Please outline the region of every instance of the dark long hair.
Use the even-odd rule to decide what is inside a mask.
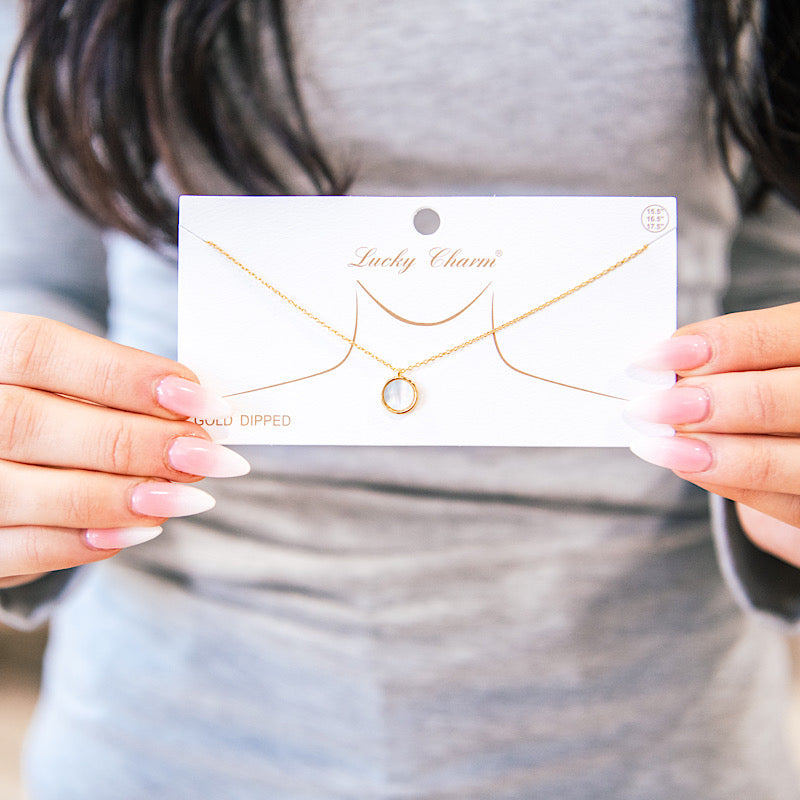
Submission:
[[[154,245],[176,239],[174,191],[198,192],[185,151],[197,148],[233,188],[252,194],[344,193],[349,178],[332,167],[309,126],[298,88],[282,0],[24,0],[24,28],[13,61],[12,75],[19,72],[34,149],[50,178],[73,204],[101,225],[120,229]],[[715,104],[718,140],[727,165],[733,141],[746,150],[760,190],[775,189],[800,208],[800,4],[795,0],[694,0],[697,39]]]
[[[695,24],[698,42],[715,107],[717,140],[724,160],[745,204],[755,202],[769,190],[777,190],[796,207],[800,208],[800,3],[796,0],[695,0]],[[750,158],[749,169],[737,174],[731,167],[731,146],[734,142],[743,148]]]
[[[6,121],[14,72],[22,72],[24,101],[33,147],[50,178],[72,204],[101,225],[120,229],[148,243],[174,242],[176,235],[175,189],[188,193],[199,191],[185,150],[199,151],[217,168],[219,180],[242,192],[256,194],[343,193],[348,181],[331,167],[310,129],[299,94],[282,0],[61,0],[25,0],[23,30],[13,59],[6,90]]]

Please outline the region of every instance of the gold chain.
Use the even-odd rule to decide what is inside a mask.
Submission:
[[[315,315],[306,308],[289,297],[214,242],[197,237],[222,255],[291,306],[356,349],[388,368],[399,377],[406,373],[444,357],[455,353],[513,325],[583,289],[641,255],[650,245],[649,242],[615,263],[558,295],[532,308],[516,317],[464,342],[410,365],[400,368],[391,364],[365,347],[357,343],[354,338],[342,333]]]

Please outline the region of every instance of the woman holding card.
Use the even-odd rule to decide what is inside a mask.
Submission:
[[[779,305],[798,296],[800,156],[797,151],[800,17],[792,2],[697,1],[696,8],[653,2],[531,3],[324,2],[25,2],[8,117],[27,164],[38,163],[82,216],[47,192],[37,174],[23,178],[5,153],[0,273],[0,486],[0,605],[20,626],[52,618],[43,697],[28,745],[31,800],[123,798],[707,798],[800,796],[782,725],[790,673],[782,634],[796,625],[800,606],[797,404],[800,305]],[[426,195],[558,194],[678,196],[681,330],[665,344],[641,343],[640,367],[679,373],[679,385],[633,405],[629,414],[678,429],[675,437],[636,437],[633,450],[660,470],[619,449],[262,447],[235,454],[188,419],[224,415],[227,408],[175,360],[175,201],[179,193]],[[723,295],[729,308],[763,307],[719,318]],[[728,153],[714,147],[715,118]],[[23,118],[31,130],[32,152],[19,130]]]

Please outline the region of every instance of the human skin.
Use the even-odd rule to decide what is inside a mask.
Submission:
[[[638,418],[674,426],[675,437],[643,437],[633,441],[631,450],[648,461],[673,470],[677,475],[711,492],[735,501],[743,529],[757,546],[794,565],[800,567],[800,351],[800,302],[788,305],[721,316],[681,327],[669,341],[659,344],[638,362],[647,368],[676,371],[678,379],[674,387],[632,403],[629,411]]]
[[[193,415],[218,416],[225,402],[206,393],[188,369],[167,359],[113,343],[50,320],[0,312],[0,548],[0,587],[23,583],[49,571],[101,560],[156,534],[166,518],[208,510],[214,500],[191,485],[204,475],[233,476],[248,469],[240,456],[211,442],[205,431],[187,419]],[[742,526],[757,546],[800,567],[800,468],[800,303],[719,317],[683,327],[639,362],[650,368],[676,371],[677,385],[631,407],[638,417],[674,426],[677,436],[639,438],[631,447],[639,455],[712,492],[737,501]]]
[[[213,497],[191,484],[206,476],[224,477],[244,474],[249,467],[240,455],[210,441],[208,434],[187,418],[197,415],[217,415],[226,409],[225,403],[202,388],[188,368],[164,358],[117,344],[44,318],[0,312],[0,587],[30,581],[43,573],[108,558],[124,548],[154,538],[166,518],[198,513],[214,506]]]

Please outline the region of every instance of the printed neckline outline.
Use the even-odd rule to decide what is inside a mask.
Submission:
[[[354,318],[353,335],[348,350],[338,363],[328,368],[306,375],[264,386],[222,395],[225,399],[267,390],[315,378],[334,371],[345,364],[353,352],[358,330],[359,310],[358,287],[354,296]],[[509,362],[500,348],[496,331],[491,336],[500,362],[516,373],[535,380],[553,385],[602,397],[625,402],[628,398],[551,379],[525,371]],[[471,300],[460,310],[442,320],[422,322],[408,319],[394,312],[381,302],[365,287],[361,281],[357,279],[356,284],[379,308],[393,318],[404,324],[426,327],[441,325],[451,321],[467,311],[492,285],[491,281]],[[495,296],[494,291],[491,296],[490,314],[492,327],[495,327]]]
[[[353,333],[350,346],[342,359],[336,364],[326,369],[304,376],[261,387],[224,395],[225,398],[229,398],[266,390],[317,377],[329,373],[342,366],[352,354],[356,340],[358,327],[358,289],[355,293],[355,317]],[[412,321],[401,316],[392,311],[382,303],[358,280],[357,284],[376,305],[392,317],[405,324],[428,327],[447,323],[458,317],[470,308],[489,288],[492,282],[488,283],[480,292],[461,309],[453,314],[441,320],[429,322]]]

